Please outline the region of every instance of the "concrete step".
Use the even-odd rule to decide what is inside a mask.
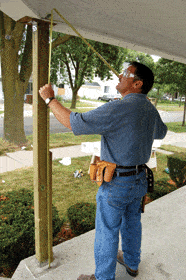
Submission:
[[[145,213],[142,214],[142,247],[141,262],[139,266],[139,275],[134,279],[141,280],[180,280],[185,279],[185,262],[186,242],[184,242],[186,229],[186,206],[185,202],[186,192],[186,186],[183,187],[148,204],[145,208]],[[94,255],[94,245],[95,229],[78,237],[72,239],[53,247],[54,260],[49,269],[47,264],[40,268],[37,259],[33,256],[21,261],[17,269],[12,277],[12,280],[31,280],[35,279],[42,280],[76,280],[80,274],[93,274],[95,270]],[[126,269],[117,262],[116,275],[115,280],[129,280],[133,278],[126,273]],[[121,237],[118,248],[121,249]]]

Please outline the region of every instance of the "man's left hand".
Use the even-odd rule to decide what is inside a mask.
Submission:
[[[46,85],[40,88],[39,92],[41,97],[44,101],[48,98],[54,97],[54,92],[52,88],[51,84],[46,84]]]

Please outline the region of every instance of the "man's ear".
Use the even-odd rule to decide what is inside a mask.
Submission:
[[[140,89],[142,87],[143,83],[144,82],[140,80],[136,80],[138,81],[135,81],[133,87],[136,89]]]

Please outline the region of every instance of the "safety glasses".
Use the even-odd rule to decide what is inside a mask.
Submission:
[[[123,77],[130,78],[130,77],[135,78],[137,78],[139,81],[140,79],[137,75],[132,73],[129,71],[127,70],[129,69],[125,69],[123,72]]]

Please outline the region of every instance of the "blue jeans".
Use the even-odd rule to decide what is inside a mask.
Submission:
[[[141,224],[141,199],[147,192],[147,182],[144,170],[137,175],[125,177],[114,177],[110,183],[103,182],[99,189],[96,197],[97,205],[95,227],[96,231],[95,235],[94,252],[96,269],[95,272],[95,276],[97,280],[115,280],[115,275],[119,238],[119,229],[121,233],[124,262],[133,270],[137,270],[140,262],[142,229]]]

